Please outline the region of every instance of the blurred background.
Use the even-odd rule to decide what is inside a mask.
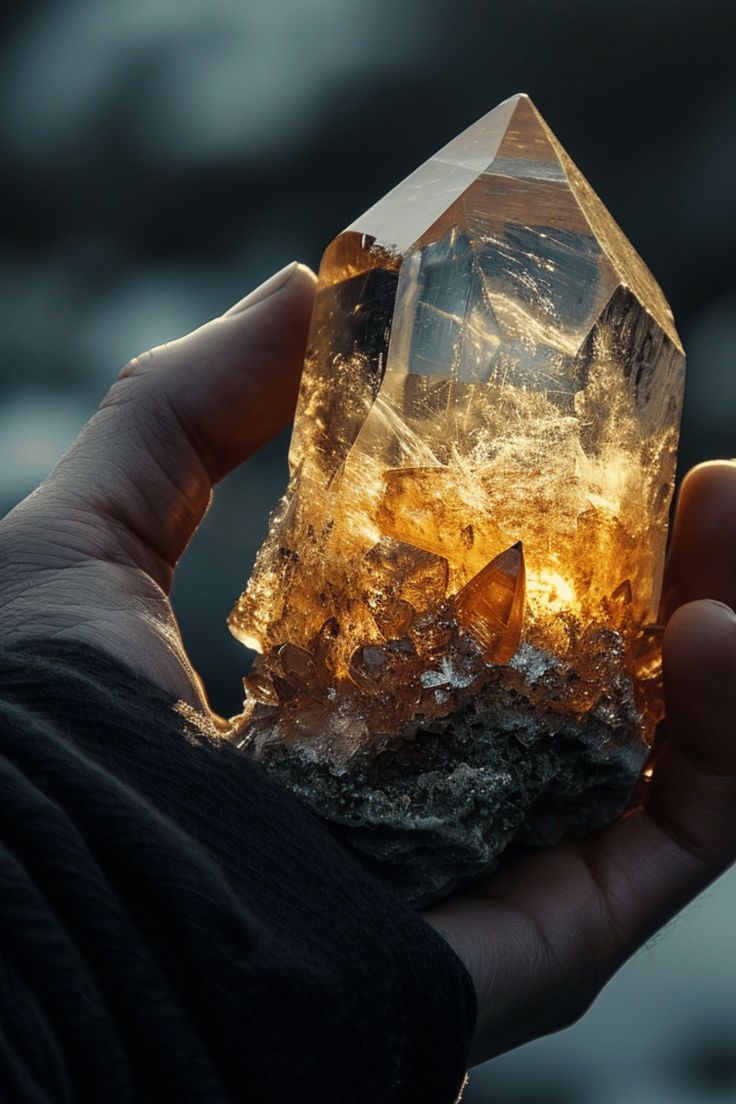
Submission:
[[[451,136],[515,91],[527,91],[655,273],[671,302],[690,359],[680,467],[705,457],[736,456],[736,211],[736,82],[730,2],[715,0],[514,0],[123,0],[6,0],[0,16],[0,207],[3,213],[0,247],[0,513],[9,508],[49,470],[129,358],[220,313],[262,279],[296,256],[316,267],[327,240]],[[580,1025],[502,1058],[472,1074],[466,1104],[689,1104],[736,1100],[736,876],[725,877],[623,970]],[[179,569],[174,599],[186,642],[220,713],[237,712],[246,653],[228,634],[224,619],[241,589],[285,478],[286,436],[228,479]]]

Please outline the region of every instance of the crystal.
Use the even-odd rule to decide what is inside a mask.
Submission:
[[[516,652],[521,641],[523,623],[525,588],[525,574],[522,544],[518,543],[497,556],[465,585],[454,599],[453,613],[458,624],[469,632],[481,649],[487,662],[507,664]]]
[[[684,355],[666,299],[649,272],[526,95],[507,100],[443,148],[330,243],[323,259],[289,458],[291,478],[245,592],[229,619],[233,633],[258,652],[235,740],[350,836],[355,845],[381,860],[412,901],[425,901],[445,891],[457,878],[488,869],[511,839],[543,842],[599,827],[622,810],[662,713],[657,613],[684,380]]]

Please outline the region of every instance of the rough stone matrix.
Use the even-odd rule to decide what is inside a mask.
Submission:
[[[247,680],[245,709],[233,738],[330,821],[417,905],[438,898],[461,878],[489,871],[510,840],[543,843],[596,830],[624,809],[661,713],[657,609],[682,397],[684,357],[669,308],[655,281],[526,96],[516,96],[465,131],[334,240],[324,255],[290,454],[291,478],[245,592],[229,619],[233,633],[260,653]]]

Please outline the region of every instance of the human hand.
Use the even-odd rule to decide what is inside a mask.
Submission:
[[[5,646],[40,637],[85,642],[120,659],[183,701],[200,708],[205,704],[204,690],[186,655],[169,599],[175,564],[208,508],[213,485],[287,424],[293,414],[314,294],[315,277],[308,269],[295,265],[280,273],[221,316],[182,338],[131,360],[67,454],[43,484],[0,522],[0,623]]]
[[[508,858],[493,878],[479,883],[427,911],[424,918],[444,936],[465,963],[475,983],[480,1008],[471,1058],[475,1064],[541,1035],[563,1028],[579,1018],[617,969],[637,948],[736,859],[736,613],[736,463],[714,462],[692,470],[681,487],[666,574],[663,601],[664,636],[663,655],[667,717],[658,737],[653,775],[633,809],[589,843],[566,842],[552,849]]]
[[[284,426],[293,412],[314,292],[314,275],[301,266],[274,279],[217,320],[131,361],[63,460],[41,487],[0,522],[0,621],[6,646],[43,636],[86,642],[129,664],[178,698],[202,709],[205,694],[185,652],[168,598],[175,564],[207,509],[214,484]],[[576,1020],[620,964],[660,926],[727,866],[736,852],[736,740],[732,734],[736,710],[736,594],[736,464],[705,465],[691,473],[681,492],[666,583],[665,672],[668,720],[646,802],[589,844],[571,844],[508,861],[491,882],[479,884],[424,914],[465,961],[478,991],[479,1011],[473,1058],[479,1061]]]

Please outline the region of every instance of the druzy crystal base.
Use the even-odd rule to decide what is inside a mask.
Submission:
[[[245,592],[229,619],[233,633],[260,653],[246,682],[246,703],[233,738],[328,820],[417,905],[439,897],[460,879],[490,870],[509,841],[552,843],[566,834],[584,835],[608,823],[625,808],[661,713],[657,609],[683,388],[684,357],[668,305],[651,275],[527,98],[517,95],[460,135],[334,240],[324,255],[290,454],[291,478]]]

